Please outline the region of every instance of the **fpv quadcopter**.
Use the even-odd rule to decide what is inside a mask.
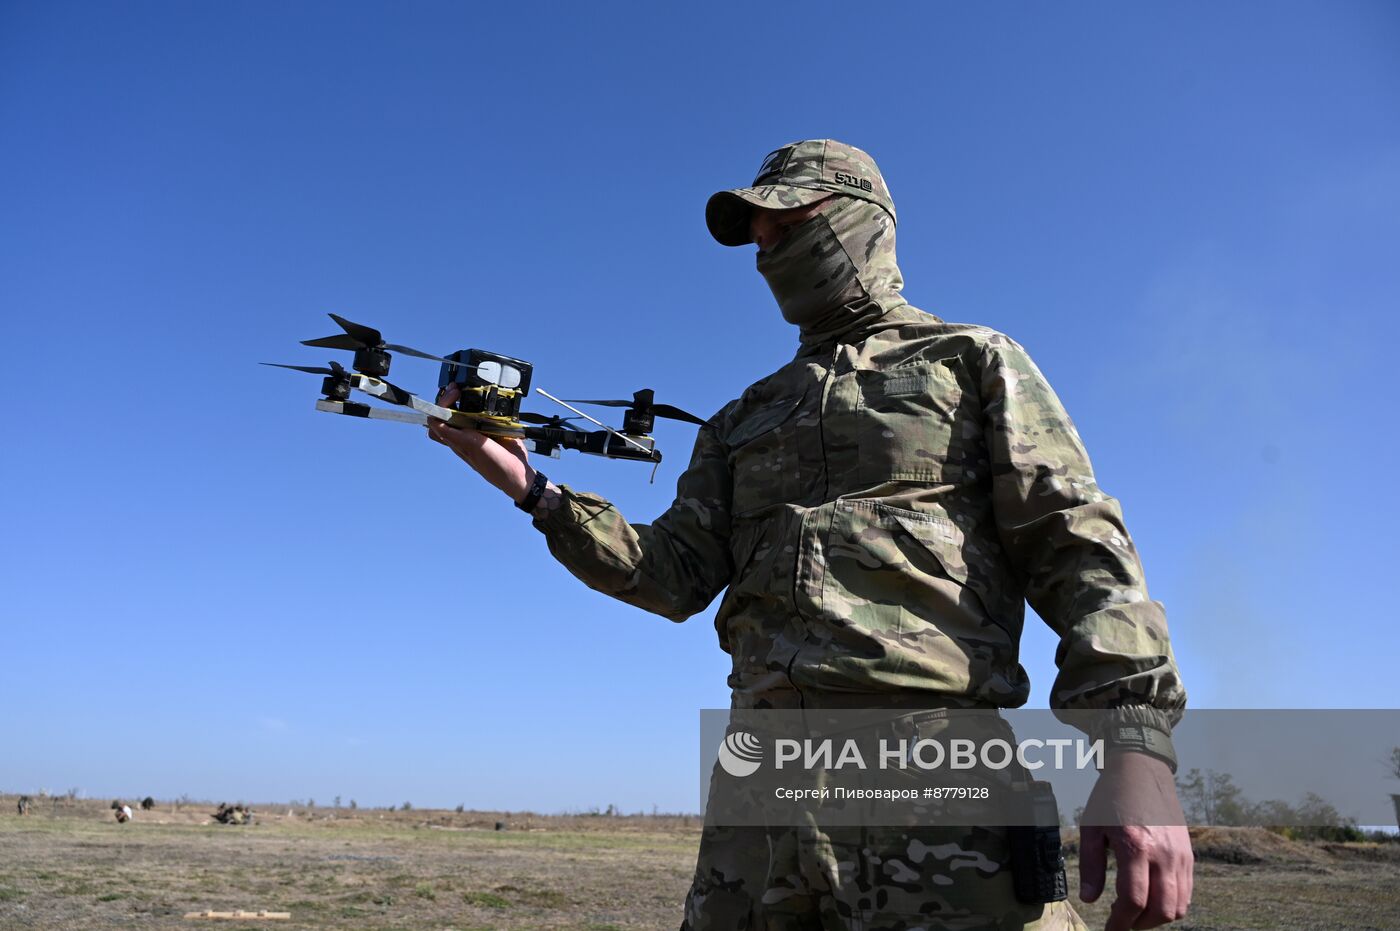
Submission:
[[[465,349],[441,357],[400,345],[386,343],[378,330],[352,322],[332,313],[331,317],[345,332],[302,342],[306,346],[354,351],[351,371],[332,360],[327,368],[269,363],[262,364],[323,376],[318,411],[350,416],[424,425],[432,418],[497,437],[523,439],[530,451],[557,459],[562,448],[610,458],[660,463],[662,456],[650,434],[657,417],[704,425],[704,420],[670,405],[655,403],[652,389],[637,390],[631,400],[560,400],[537,386],[536,393],[567,408],[575,417],[551,416],[519,410],[531,386],[531,363],[478,349]],[[450,408],[427,401],[385,380],[392,360],[391,351],[440,363],[437,398],[451,385],[457,385],[459,398]],[[576,404],[624,408],[622,430],[614,429],[570,405]],[[397,407],[376,407],[350,400],[352,388]],[[570,422],[582,418],[602,429],[587,431]]]

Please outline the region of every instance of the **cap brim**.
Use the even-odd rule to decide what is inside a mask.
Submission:
[[[752,242],[750,231],[750,217],[754,207],[779,210],[805,206],[833,195],[833,191],[785,185],[767,185],[718,192],[708,200],[705,212],[707,227],[716,241],[725,246],[739,246]]]

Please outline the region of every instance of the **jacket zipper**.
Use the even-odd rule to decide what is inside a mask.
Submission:
[[[834,345],[827,371],[824,375],[819,396],[818,420],[819,440],[822,462],[823,492],[821,502],[825,504],[830,490],[829,469],[824,432],[825,415],[831,379],[840,353],[840,343]],[[804,570],[800,558],[801,551],[799,546],[794,571],[791,597],[794,610],[804,622],[804,633],[811,620],[803,614],[799,605],[798,588]],[[805,696],[793,677],[793,668],[798,657],[806,644],[806,636],[804,642],[790,659],[786,670],[789,683],[798,696],[799,707],[805,709]],[[805,509],[799,523],[799,543],[806,533],[807,519],[811,509]]]

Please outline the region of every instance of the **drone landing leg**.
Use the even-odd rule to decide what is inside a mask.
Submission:
[[[425,426],[429,418],[424,414],[413,411],[379,408],[353,402],[340,402],[322,398],[316,401],[315,407],[319,411],[357,417]],[[532,439],[525,439],[526,447],[529,452],[555,459],[561,458],[558,446],[551,446],[545,452],[536,447],[536,441]]]
[[[413,411],[378,408],[363,404],[319,399],[315,405],[317,410],[325,412],[366,418],[421,425],[426,425],[427,421],[426,415]]]

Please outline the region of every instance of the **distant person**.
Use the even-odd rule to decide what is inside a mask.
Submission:
[[[24,816],[28,814],[31,804],[31,797],[27,795],[23,795],[18,798],[17,804],[18,816]]]
[[[727,588],[714,623],[732,663],[733,708],[1015,708],[1027,701],[1030,683],[1017,658],[1026,599],[1060,636],[1053,707],[1102,711],[1108,763],[1094,794],[1177,809],[1170,732],[1185,703],[1161,605],[1149,599],[1139,560],[1116,501],[1100,490],[1074,426],[1040,371],[1020,344],[988,327],[948,323],[907,304],[895,255],[896,211],[881,173],[866,152],[832,140],[806,140],[769,153],[750,187],[715,193],[705,208],[709,232],[724,246],[757,245],[757,267],[799,339],[795,359],[746,390],[702,426],[672,507],[651,524],[631,524],[603,497],[554,484],[531,466],[523,444],[431,421],[428,432],[534,517],[553,555],[589,587],[678,622],[698,612]],[[791,829],[705,827],[683,929],[1084,928],[1068,902],[1022,903],[1014,897],[1005,829],[935,827],[816,836]],[[1104,883],[1105,847],[1114,850],[1119,874],[1109,931],[1154,927],[1185,915],[1192,891],[1192,857],[1186,829],[1180,826],[1084,829],[1081,896],[1094,900]],[[620,208],[644,218],[645,203]]]

